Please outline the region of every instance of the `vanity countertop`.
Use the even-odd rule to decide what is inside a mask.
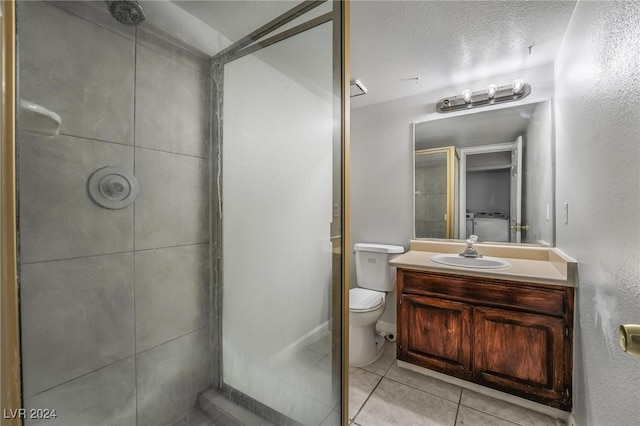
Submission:
[[[409,251],[391,260],[390,264],[395,267],[414,270],[456,274],[458,275],[488,277],[527,282],[575,287],[577,283],[577,263],[556,248],[539,247],[475,244],[478,252],[486,256],[502,258],[510,262],[512,266],[502,269],[480,269],[449,266],[433,262],[430,256],[446,253],[461,253],[467,245],[460,242],[418,240],[413,240]]]

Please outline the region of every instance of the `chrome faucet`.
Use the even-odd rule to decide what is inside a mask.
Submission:
[[[482,258],[483,256],[478,253],[474,245],[478,240],[478,238],[476,235],[472,235],[466,240],[467,246],[463,252],[458,255],[462,257],[478,258]]]

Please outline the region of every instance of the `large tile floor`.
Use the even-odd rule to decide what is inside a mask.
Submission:
[[[350,367],[349,413],[350,425],[355,426],[515,426],[564,426],[564,422],[533,411],[462,388],[397,366],[395,342],[387,342],[379,359],[375,362],[362,368]],[[291,373],[297,377],[297,385],[292,388],[307,399],[316,400],[324,408],[302,423],[326,426],[340,426],[339,405],[331,409],[335,402],[322,404],[321,394],[330,394],[329,382],[325,379],[331,375],[330,363],[326,362],[331,350],[330,336],[323,337],[288,360]],[[202,411],[196,408],[174,426],[215,426]],[[291,387],[293,382],[285,382],[282,386]],[[308,410],[316,405],[302,404]]]
[[[554,426],[565,425],[562,421],[521,407],[485,396],[472,391],[401,368],[396,365],[396,343],[387,343],[380,358],[375,362],[362,368],[350,367],[349,418],[353,426],[408,426],[415,425],[426,426],[430,425],[449,426]]]

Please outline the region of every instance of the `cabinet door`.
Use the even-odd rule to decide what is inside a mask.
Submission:
[[[463,303],[422,296],[402,294],[399,309],[399,359],[441,372],[464,378],[469,378],[471,366],[470,330],[471,306]]]
[[[473,312],[474,320],[474,349],[473,370],[478,382],[494,388],[507,390],[511,393],[561,408],[566,408],[570,403],[570,379],[565,373],[564,356],[564,320],[560,318],[537,314],[517,312],[485,307],[476,307]]]

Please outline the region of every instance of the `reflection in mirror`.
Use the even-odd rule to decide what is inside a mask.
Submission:
[[[554,150],[552,127],[552,100],[521,105],[415,123],[414,215],[415,238],[444,238],[465,239],[472,234],[478,235],[481,242],[522,243],[544,245],[554,245],[554,189],[553,172]]]
[[[455,183],[455,167],[457,163],[455,147],[447,147],[415,151],[415,238],[425,237],[440,238],[453,238],[455,231],[454,227],[455,221],[453,191]]]

